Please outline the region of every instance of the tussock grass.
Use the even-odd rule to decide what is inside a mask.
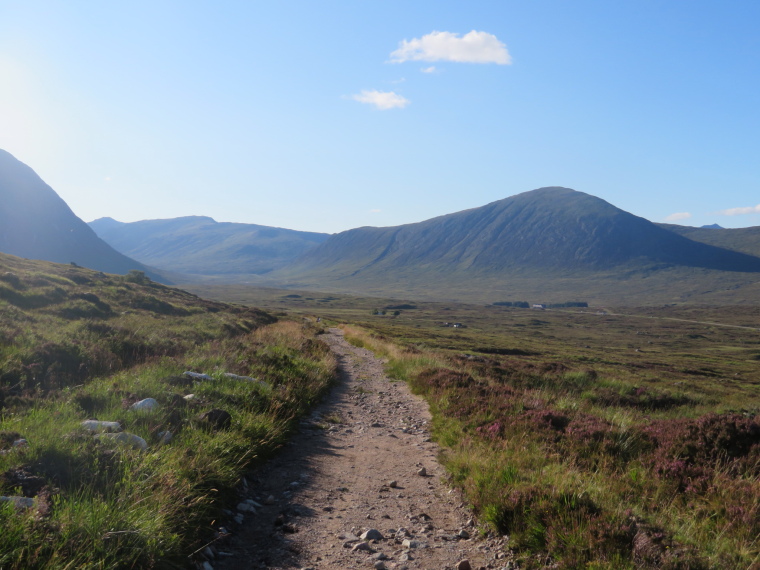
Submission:
[[[285,441],[299,416],[318,400],[334,378],[336,364],[328,348],[317,338],[321,330],[305,323],[281,322],[258,310],[215,303],[153,283],[139,275],[122,278],[66,266],[20,260],[0,254],[0,420],[0,495],[34,498],[34,507],[18,511],[11,503],[0,503],[0,567],[11,569],[48,568],[123,568],[186,567],[189,554],[216,536],[221,509],[233,499],[242,475],[254,464],[266,458]],[[145,452],[92,433],[80,425],[86,419],[118,421],[125,431],[145,439],[149,447]],[[213,409],[225,410],[232,417],[228,427],[212,427],[201,415]],[[131,403],[153,397],[160,405],[154,413],[129,410]],[[195,381],[183,375],[186,369],[210,375],[212,380]],[[261,383],[227,378],[225,373],[254,377]],[[167,443],[160,438],[167,430],[173,435]],[[27,445],[12,445],[23,437]]]

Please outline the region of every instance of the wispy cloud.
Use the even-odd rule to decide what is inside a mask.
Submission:
[[[505,45],[495,35],[485,32],[473,30],[461,37],[457,33],[436,31],[418,38],[401,41],[398,49],[391,53],[391,62],[398,63],[409,61],[446,61],[470,63],[494,63],[502,65],[512,64],[512,59]]]
[[[388,92],[382,92],[375,90],[364,90],[359,94],[353,95],[351,98],[362,103],[373,105],[378,109],[383,110],[387,110],[395,108],[403,108],[410,104],[410,101],[404,97],[392,91]]]
[[[760,213],[760,204],[754,206],[733,208],[725,210],[718,212],[719,214],[729,216],[743,215]]]
[[[420,72],[429,74],[431,73],[435,73],[437,70],[435,66],[431,66],[429,67],[421,68]]]
[[[681,212],[679,213],[674,213],[666,217],[665,220],[670,222],[674,221],[678,221],[688,219],[692,217],[692,214],[688,212]]]

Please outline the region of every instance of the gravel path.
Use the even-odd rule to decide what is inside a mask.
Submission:
[[[290,569],[295,568],[330,569],[372,568],[386,569],[506,568],[509,564],[502,558],[499,539],[481,539],[459,493],[446,487],[444,469],[436,460],[438,448],[429,438],[428,423],[431,418],[425,401],[411,394],[404,382],[391,382],[383,373],[383,365],[370,351],[348,345],[339,329],[331,329],[323,337],[340,360],[340,382],[310,417],[302,421],[301,429],[284,451],[251,476],[237,512],[228,513],[239,521],[230,524],[233,536],[217,543],[207,553],[206,569],[227,570],[242,568]],[[370,528],[380,532],[374,537],[360,538]]]

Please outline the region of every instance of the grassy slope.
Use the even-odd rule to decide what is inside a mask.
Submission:
[[[137,273],[128,278],[105,275],[75,267],[28,261],[0,254],[0,495],[34,497],[34,508],[18,512],[8,503],[0,505],[0,568],[98,568],[185,565],[189,554],[214,537],[217,529],[211,525],[249,465],[282,443],[297,416],[319,397],[333,377],[335,364],[327,348],[315,339],[316,331],[291,322],[278,322],[262,311],[201,300],[190,294],[146,281]],[[84,419],[119,421],[125,430],[147,440],[147,452],[95,437],[80,426]],[[233,416],[228,429],[214,429],[201,419],[201,413],[222,408]],[[129,411],[130,404],[151,396],[161,405],[155,414]],[[186,369],[210,374],[215,380],[196,383],[181,375]],[[224,378],[224,372],[257,377],[268,384],[261,385]],[[174,435],[169,443],[160,444],[160,434],[168,430]],[[23,438],[29,444],[13,447],[13,442]]]

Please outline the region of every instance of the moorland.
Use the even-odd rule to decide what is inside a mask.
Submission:
[[[335,361],[323,344],[315,340],[317,330],[296,322],[280,321],[258,309],[202,300],[194,295],[155,283],[139,270],[120,277],[73,266],[26,260],[0,253],[0,496],[0,568],[115,568],[186,567],[193,563],[193,553],[222,534],[221,510],[237,497],[236,490],[246,470],[272,453],[294,428],[296,418],[310,407],[333,381]],[[140,403],[152,402],[153,408],[141,409]]]
[[[407,382],[428,400],[434,416],[433,437],[443,446],[442,459],[455,483],[462,486],[473,508],[491,530],[506,534],[523,567],[605,568],[753,568],[760,562],[760,424],[756,418],[760,404],[760,308],[750,306],[716,307],[707,306],[587,307],[541,310],[485,305],[407,301],[310,292],[219,287],[203,294],[343,324],[349,340],[386,358],[389,375]]]

